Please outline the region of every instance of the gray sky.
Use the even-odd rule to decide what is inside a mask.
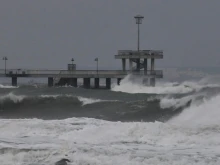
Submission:
[[[178,66],[182,67],[195,66],[220,66],[220,59],[219,55],[220,51],[220,22],[219,18],[220,14],[220,0],[115,0],[0,0],[0,56],[7,56],[9,59],[8,64],[10,68],[66,68],[66,65],[73,56],[79,68],[86,68],[95,69],[94,57],[99,57],[100,61],[100,67],[116,68],[120,68],[121,61],[115,60],[113,55],[115,55],[119,49],[136,49],[137,35],[137,27],[133,17],[137,14],[142,14],[145,18],[141,27],[141,49],[164,49],[164,59],[155,62],[157,67]],[[2,61],[1,69],[4,67],[4,62]]]

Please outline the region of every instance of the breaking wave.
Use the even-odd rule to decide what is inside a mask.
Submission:
[[[160,103],[160,107],[163,109],[174,107],[175,109],[178,108],[179,108],[185,105],[193,100],[195,98],[192,96],[185,96],[187,97],[179,98],[170,98],[166,97],[162,99],[161,99]]]
[[[137,93],[156,94],[185,94],[193,92],[197,92],[205,88],[215,88],[220,87],[220,84],[212,83],[211,84],[206,81],[203,80],[203,79],[199,82],[187,81],[180,83],[175,82],[171,83],[169,82],[161,83],[157,83],[155,87],[146,86],[142,85],[141,81],[133,81],[131,76],[128,76],[121,81],[120,85],[115,85],[112,89],[112,91],[122,92],[129,93]]]
[[[23,101],[23,99],[27,96],[23,95],[16,95],[11,92],[8,94],[0,96],[0,103],[3,103],[8,101],[12,101],[14,103],[18,103],[22,101]]]
[[[193,104],[189,107],[185,109],[184,110],[181,114],[174,118],[169,121],[169,123],[173,123],[182,125],[187,126],[195,126],[195,125],[199,126],[203,126],[216,125],[218,128],[220,123],[219,117],[220,115],[220,108],[219,110],[220,104],[220,95],[218,95],[208,99],[206,98],[204,98],[202,103],[198,104]]]
[[[4,85],[0,84],[0,88],[19,88],[17,87],[8,85]]]
[[[82,97],[78,97],[79,101],[83,102],[82,103],[82,105],[83,105],[91,104],[105,101],[107,100],[95,99]]]
[[[96,103],[101,102],[107,101],[109,100],[103,100],[99,99],[87,98],[79,96],[75,96],[67,94],[63,95],[58,95],[60,94],[54,95],[47,95],[31,96],[19,95],[15,95],[15,94],[11,92],[11,93],[1,96],[0,97],[0,103],[10,102],[15,103],[20,103],[27,100],[30,101],[34,101],[38,102],[48,100],[53,100],[51,99],[58,100],[62,100],[64,101],[70,99],[77,100],[83,104],[81,105],[84,105]]]

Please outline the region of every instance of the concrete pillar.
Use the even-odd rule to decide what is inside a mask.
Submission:
[[[121,79],[122,78],[117,78],[117,85],[120,85]]]
[[[106,78],[106,87],[107,89],[111,89],[111,78]]]
[[[129,70],[132,71],[133,66],[132,63],[133,65],[132,59],[129,59]]]
[[[71,82],[68,84],[74,87],[78,87],[77,80],[77,78],[70,78],[69,82]]]
[[[122,70],[125,71],[126,71],[126,59],[122,59]]]
[[[148,67],[147,64],[148,66],[147,59],[144,59],[144,75],[147,75],[147,71]]]
[[[48,77],[48,87],[52,87],[53,85],[53,80],[54,82],[53,77]]]
[[[83,81],[83,86],[86,88],[90,88],[90,78],[84,78]]]
[[[12,86],[17,86],[17,77],[12,77]]]
[[[154,87],[155,85],[155,78],[150,78],[150,86]]]
[[[140,71],[140,59],[136,59],[137,64],[136,65],[136,70],[139,71]]]
[[[155,67],[155,61],[153,57],[151,60],[151,70],[153,71]]]
[[[143,85],[147,86],[148,84],[148,78],[143,78]]]
[[[98,89],[99,87],[99,81],[100,79],[99,78],[95,78],[95,82],[94,85],[95,83],[95,88]]]

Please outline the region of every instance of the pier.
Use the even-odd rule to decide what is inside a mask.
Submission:
[[[163,78],[163,74],[162,70],[155,70],[155,59],[163,59],[163,50],[140,50],[140,26],[144,17],[140,15],[134,17],[138,26],[138,39],[137,50],[119,50],[117,54],[115,55],[115,59],[118,59],[122,61],[122,70],[98,70],[98,58],[94,58],[97,63],[97,67],[96,70],[77,70],[73,58],[71,59],[72,63],[67,65],[67,70],[42,70],[20,69],[6,69],[6,61],[9,59],[6,57],[2,57],[5,62],[5,69],[0,70],[0,77],[4,77],[11,78],[11,82],[12,86],[17,86],[17,79],[22,77],[31,78],[48,78],[48,87],[57,86],[61,86],[68,85],[76,87],[78,86],[78,79],[83,77],[83,88],[91,88],[91,83],[91,79],[94,79],[94,85],[92,88],[96,88],[96,89],[100,88],[100,79],[106,79],[105,87],[110,90],[111,84],[112,79],[117,79],[117,84],[120,85],[120,81],[128,75],[133,75],[134,79],[137,76],[143,78],[143,84],[147,86],[155,86],[156,82],[156,78]],[[129,68],[127,68],[127,60],[129,63]]]
[[[128,70],[98,70],[98,74],[96,70],[25,70],[11,69],[7,70],[1,69],[0,72],[0,77],[2,77],[11,78],[11,82],[12,86],[17,86],[17,82],[18,78],[47,78],[48,80],[48,86],[51,87],[55,85],[63,86],[64,85],[68,85],[76,87],[78,86],[77,80],[80,78],[83,78],[83,85],[86,89],[91,87],[91,79],[94,79],[94,88],[100,88],[99,82],[101,78],[106,80],[106,88],[109,89],[111,88],[111,79],[117,79],[117,83],[120,84],[121,79],[122,79],[129,74],[132,74],[140,76],[156,78],[161,78],[163,77],[162,72],[161,70],[155,70],[153,71],[149,70],[146,72],[143,71],[137,72],[136,71],[132,72]]]

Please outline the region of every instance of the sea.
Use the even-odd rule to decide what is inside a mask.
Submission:
[[[140,80],[134,80],[130,75],[121,81],[120,86],[113,82],[111,90],[85,89],[79,86],[78,88],[67,86],[49,88],[46,83],[39,83],[33,80],[27,82],[19,83],[18,87],[12,87],[9,82],[2,81],[0,88],[0,165],[53,165],[58,161],[65,158],[70,160],[69,165],[220,165],[220,75],[196,70],[189,70],[185,71],[181,70],[167,70],[163,80],[157,82],[156,87],[147,86],[142,84]]]

